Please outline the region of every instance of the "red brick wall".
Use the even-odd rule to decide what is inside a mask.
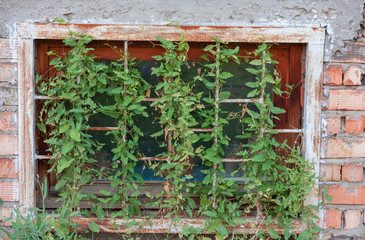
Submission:
[[[17,45],[16,40],[0,39],[0,198],[3,202],[0,208],[0,220],[9,217],[14,205],[18,205],[19,197],[19,184],[18,161],[18,144],[17,103],[17,89]],[[8,225],[8,223],[0,222],[3,225]]]
[[[324,126],[322,140],[322,157],[320,167],[320,186],[328,189],[328,195],[332,197],[332,202],[326,201],[324,208],[323,221],[323,239],[365,239],[364,213],[365,207],[365,190],[364,173],[365,151],[365,136],[364,132],[365,124],[365,88],[362,84],[361,64],[341,63],[337,63],[329,66],[325,66],[324,77],[324,82],[323,117]]]

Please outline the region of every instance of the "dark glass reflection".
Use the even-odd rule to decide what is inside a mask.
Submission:
[[[150,136],[162,129],[158,121],[159,113],[154,107],[150,107],[151,102],[145,102],[143,103],[147,108],[148,117],[138,116],[134,117],[134,123],[145,135],[139,139],[139,148],[142,156],[151,157],[157,156],[167,150],[166,142],[163,136],[156,138]],[[238,119],[241,116],[243,104],[233,103],[221,103],[221,116],[225,118],[230,117],[228,124],[224,126],[224,132],[230,139],[228,146],[223,145],[224,154],[223,158],[237,158],[237,153],[243,150],[242,144],[246,143],[246,141],[234,137],[242,133],[243,126]],[[223,66],[223,70],[232,73],[233,77],[227,79],[220,92],[226,91],[231,93],[229,98],[246,98],[251,89],[244,84],[250,81],[256,81],[254,76],[244,69],[251,66],[244,63],[239,65],[233,62],[229,62]],[[192,87],[194,93],[202,93],[202,97],[214,99],[214,89],[207,89],[204,83],[195,76],[204,74],[204,62],[194,61],[189,61],[182,67],[181,78]],[[95,140],[103,144],[102,149],[95,154],[95,158],[102,164],[110,164],[113,156],[111,150],[115,145],[112,140],[112,135],[106,135],[106,131],[89,131]],[[156,86],[159,80],[155,75],[151,75],[153,69],[160,66],[159,61],[139,61],[136,65],[142,77],[152,86],[149,97],[153,98],[158,97],[153,87]],[[140,161],[137,165],[135,171],[141,174],[145,180],[160,180],[164,178],[160,176],[156,176],[156,171],[149,168],[158,162],[148,162]],[[99,127],[115,127],[117,120],[99,113],[90,118],[90,126]],[[205,168],[198,157],[193,161],[194,167],[191,173],[196,179],[201,179],[205,176],[200,171]],[[114,104],[114,99],[105,93],[99,93],[95,96],[94,101],[103,105]],[[240,163],[224,163],[224,167],[226,171],[225,176],[229,179],[231,172],[239,169]],[[196,112],[193,115],[199,124],[195,127],[200,128],[205,119]],[[210,146],[210,142],[200,141],[194,145],[196,148],[200,146],[206,148]],[[207,104],[202,101],[205,105],[205,109],[212,109],[212,105]],[[248,109],[254,109],[254,104],[247,104]],[[267,88],[268,93],[272,91],[272,85]],[[215,82],[214,78],[205,78],[209,81]],[[212,126],[208,126],[205,128],[212,128]],[[107,64],[107,61],[102,61]]]

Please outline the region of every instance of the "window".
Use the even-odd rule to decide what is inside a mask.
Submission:
[[[128,44],[117,42],[95,42],[89,46],[94,48],[93,54],[98,55],[97,61],[107,64],[112,60],[118,60],[122,57],[118,54],[120,49],[117,50],[109,46],[116,46],[122,49],[127,47],[131,57],[137,61],[137,66],[143,78],[151,85],[150,92],[150,97],[146,97],[143,101],[147,108],[148,118],[142,117],[136,117],[136,124],[145,135],[140,139],[139,144],[143,157],[139,157],[140,161],[137,165],[135,171],[141,174],[144,179],[152,183],[164,178],[157,176],[147,165],[152,164],[158,164],[159,158],[154,156],[167,150],[158,146],[162,143],[166,142],[166,149],[170,148],[171,141],[165,141],[162,136],[157,142],[151,135],[162,130],[156,119],[156,109],[150,108],[150,103],[156,99],[154,86],[158,80],[155,76],[151,75],[152,69],[159,66],[158,61],[154,60],[152,56],[161,55],[163,51],[158,43],[129,41]],[[295,86],[289,99],[275,96],[274,105],[286,109],[286,113],[279,115],[280,120],[276,120],[277,127],[282,133],[276,136],[279,142],[285,139],[293,146],[295,141],[300,142],[301,122],[300,92],[301,86],[301,62],[302,46],[298,44],[282,44],[277,46],[273,46],[270,51],[279,63],[276,67],[281,74],[282,82],[282,89],[288,91],[286,84]],[[250,65],[242,63],[241,65],[231,62],[222,67],[235,75],[222,86],[222,91],[229,91],[232,95],[227,99],[220,103],[223,110],[227,111],[227,114],[241,111],[243,105],[255,99],[246,97],[250,89],[242,84],[242,79],[252,80],[252,76],[244,69]],[[90,119],[91,128],[87,131],[99,142],[105,144],[101,150],[96,153],[95,157],[98,161],[99,167],[109,165],[113,156],[111,150],[113,146],[112,136],[106,136],[106,132],[116,127],[114,119],[105,115],[99,114]],[[230,179],[230,173],[237,169],[241,160],[235,154],[242,149],[242,141],[234,137],[242,132],[240,123],[236,119],[230,121],[223,131],[231,138],[229,145],[224,147],[225,156],[222,160],[226,171],[225,175]],[[48,174],[50,198],[45,202],[49,207],[56,206],[54,203],[58,192],[53,190],[56,183],[55,173],[47,173],[50,167],[47,163],[47,157],[51,154],[45,150],[49,147],[43,142],[41,131],[36,130],[36,144],[37,172],[42,180]],[[42,75],[52,75],[48,70],[53,68],[48,63],[56,57],[46,55],[51,50],[61,55],[68,52],[69,48],[59,41],[41,40],[36,42],[37,74]],[[192,81],[205,64],[200,57],[204,54],[203,49],[208,43],[191,42],[189,52],[189,60],[182,71],[182,78]],[[205,177],[201,172],[203,166],[201,162],[197,161],[194,168],[189,171],[195,179],[201,180]],[[253,50],[256,46],[248,44],[236,44],[230,48],[240,47],[240,55]],[[105,93],[99,93],[95,100],[100,103],[113,102],[112,98]],[[39,118],[39,111],[46,96],[35,95],[36,103],[36,117]],[[206,132],[213,131],[212,125],[208,128],[202,128],[198,125],[194,128],[194,132]],[[208,98],[208,88],[200,84],[197,91],[204,91]],[[98,187],[93,188],[102,190],[104,184],[100,182]],[[210,144],[202,142],[198,143],[206,146]],[[209,91],[214,94],[213,90]]]
[[[323,46],[323,29],[285,29],[265,28],[261,29],[239,28],[213,28],[204,27],[198,28],[188,27],[182,29],[186,31],[185,36],[187,40],[196,43],[195,51],[199,51],[201,44],[211,41],[212,35],[220,39],[249,48],[249,43],[259,41],[259,37],[265,36],[268,42],[274,42],[283,43],[273,49],[274,58],[280,62],[279,69],[282,74],[283,81],[293,85],[300,85],[301,79],[301,64],[302,44],[306,44],[306,86],[304,106],[303,124],[305,128],[303,133],[305,137],[303,143],[305,151],[305,157],[311,159],[314,163],[318,162],[319,154],[318,144],[319,140],[319,116],[317,116],[319,109],[320,87],[322,50]],[[47,26],[49,31],[42,31],[43,24],[28,24],[20,26],[20,34],[23,39],[20,45],[20,110],[20,138],[24,139],[20,144],[20,154],[22,170],[21,180],[22,186],[25,190],[22,194],[21,199],[26,208],[33,206],[35,193],[34,188],[33,162],[38,166],[40,176],[46,172],[48,166],[42,162],[43,155],[41,141],[35,141],[33,131],[34,117],[33,113],[34,105],[32,93],[34,80],[33,75],[33,60],[29,60],[26,56],[31,56],[34,49],[34,40],[39,38],[58,39],[66,34],[67,27],[60,25]],[[149,41],[154,41],[156,36],[178,41],[179,31],[171,27],[160,26],[156,27],[147,27],[143,30],[135,26],[108,26],[104,28],[100,26],[90,27],[81,25],[71,26],[77,28],[82,32],[86,31],[100,40],[117,40],[116,44],[123,48],[125,43],[118,41],[129,41],[128,48],[131,55],[139,60],[151,60],[151,55],[156,55],[154,51],[159,52],[158,48],[151,47]],[[281,121],[277,123],[278,129],[301,129],[301,122],[300,87],[294,89],[294,96],[290,100],[274,99],[275,104],[286,107],[287,113],[280,117]],[[63,50],[57,41],[40,40],[36,42],[36,64],[38,73],[44,73],[48,67],[49,60],[43,53],[53,49]],[[111,60],[116,58],[111,49],[100,42],[94,53],[102,60]],[[296,140],[298,130],[283,131],[283,137]],[[309,201],[315,201],[315,196],[310,196]],[[50,185],[55,184],[51,177]],[[234,160],[226,160],[231,163]]]

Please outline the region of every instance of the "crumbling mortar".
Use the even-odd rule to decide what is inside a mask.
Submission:
[[[13,207],[17,207],[19,206],[19,202],[9,201],[3,201],[1,207],[4,208],[11,207],[15,208]]]
[[[341,139],[356,140],[360,140],[365,139],[365,133],[360,134],[346,133],[344,131],[344,122],[341,123],[343,129],[341,129],[342,132],[334,134],[332,135],[335,136],[337,137],[335,138]],[[342,118],[345,118],[345,116],[342,116],[341,119],[342,122]],[[331,135],[329,134],[328,138],[330,138]]]
[[[17,59],[9,58],[4,58],[0,59],[0,64],[5,63],[16,63],[14,64],[18,63],[18,60]]]
[[[319,185],[328,185],[335,186],[337,185],[347,187],[351,187],[364,186],[365,181],[359,182],[354,182],[338,181],[324,181],[326,182],[321,181],[320,183],[322,183]],[[354,206],[352,205],[347,205],[350,206]]]
[[[342,165],[347,162],[356,163],[363,163],[365,166],[365,158],[321,158],[319,162],[319,163],[328,164],[338,165]]]
[[[365,42],[365,4],[364,2],[363,9],[362,20],[360,22],[360,28],[357,32],[357,34],[358,34],[356,38],[354,38],[354,41],[363,42]]]
[[[327,88],[329,90],[365,90],[365,86],[352,86],[341,85],[337,86],[328,86],[324,87]]]
[[[19,179],[15,178],[1,178],[1,182],[12,182],[16,183],[19,182]]]
[[[354,111],[342,110],[325,110],[321,112],[327,117],[334,116],[339,116],[354,115],[358,115],[365,116],[365,111],[356,111],[358,110]]]
[[[18,135],[18,131],[0,131],[0,135],[2,135],[13,136]]]
[[[16,106],[0,106],[0,113],[3,112],[18,112],[18,107]]]
[[[338,210],[342,211],[349,210],[363,210],[365,206],[365,205],[325,205],[325,209],[328,210]]]
[[[18,157],[18,154],[11,155],[7,154],[8,155],[0,155],[0,159],[5,158],[11,159],[14,158]]]

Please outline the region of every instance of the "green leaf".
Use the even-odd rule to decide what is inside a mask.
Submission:
[[[80,133],[74,129],[70,130],[69,134],[72,139],[78,142],[82,141],[81,140],[80,137]]]
[[[246,71],[252,74],[256,75],[259,71],[257,69],[251,68],[245,68]]]
[[[70,140],[69,141],[65,141],[63,144],[61,151],[62,154],[65,155],[71,151],[74,146],[74,141]]]
[[[45,124],[39,123],[36,124],[38,128],[41,132],[46,133],[46,128]]]
[[[218,214],[212,211],[207,210],[207,211],[202,212],[202,215],[205,215],[209,217],[216,217],[217,215]]]
[[[260,66],[262,63],[262,61],[258,59],[255,59],[251,61],[248,63],[255,66]]]
[[[258,83],[256,82],[249,82],[245,83],[245,85],[251,88],[257,88],[258,87]]]
[[[264,154],[259,154],[257,155],[256,155],[251,159],[255,162],[262,162],[266,160],[266,155]]]
[[[219,74],[219,77],[222,79],[227,79],[233,76],[234,75],[228,72],[223,72]]]
[[[106,196],[110,196],[111,193],[109,191],[105,190],[101,190],[98,192]]]
[[[271,168],[272,164],[272,161],[270,160],[268,160],[264,162],[262,168],[263,171],[265,171]]]
[[[160,131],[155,133],[150,136],[152,137],[157,137],[163,135],[164,131],[162,130]]]
[[[276,107],[273,107],[270,109],[273,114],[281,114],[286,112],[284,109]]]
[[[280,237],[276,230],[273,229],[269,229],[268,232],[269,234],[272,239],[279,239]]]
[[[276,83],[272,76],[268,74],[266,76],[265,74],[264,80],[269,83],[274,84]]]
[[[59,133],[63,133],[67,131],[68,130],[70,126],[68,124],[64,124],[62,125],[61,125],[59,129]]]
[[[235,218],[234,217],[233,222],[238,225],[241,224],[245,224],[246,223],[246,219],[244,218]]]
[[[89,224],[89,229],[94,232],[98,233],[100,231],[100,227],[93,221],[92,220],[90,226]]]
[[[68,160],[62,159],[57,166],[57,172],[60,173],[66,168],[67,168],[71,165],[73,161],[72,160]]]
[[[55,58],[52,60],[51,61],[49,64],[50,65],[55,65],[59,63],[61,58],[62,57],[57,57],[59,58]]]
[[[325,195],[325,199],[331,203],[332,203],[332,196],[331,196],[327,194]]]

